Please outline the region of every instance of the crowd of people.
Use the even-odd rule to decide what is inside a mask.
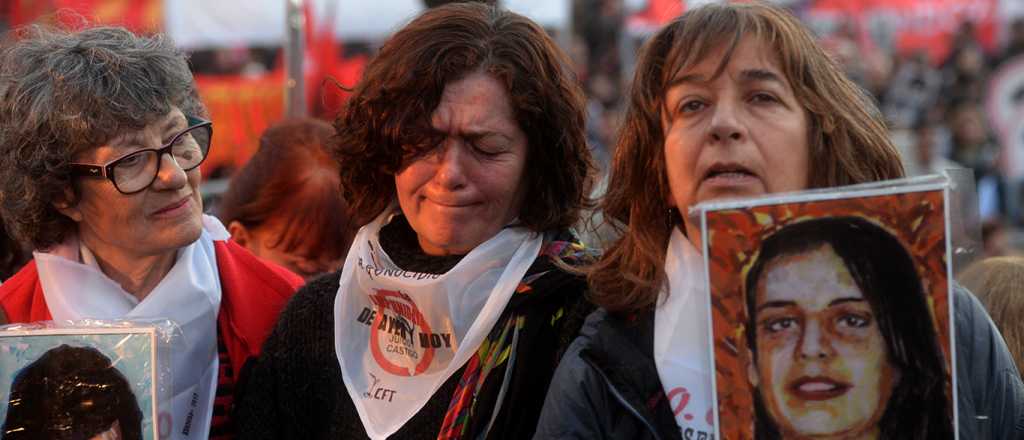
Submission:
[[[822,36],[821,44],[839,63],[841,70],[872,97],[881,110],[909,176],[932,174],[947,168],[959,167],[972,169],[977,183],[981,218],[984,222],[985,256],[1017,255],[1024,252],[1024,213],[1021,201],[1021,177],[1017,176],[1004,149],[1018,134],[1004,133],[1012,127],[999,127],[989,102],[991,90],[1001,71],[1024,58],[1024,18],[1007,23],[1005,35],[994,48],[981,45],[978,30],[972,22],[964,21],[951,39],[949,53],[939,60],[925,48],[916,51],[896,50],[891,42],[880,42],[864,37],[851,16],[848,22],[840,22]],[[603,159],[615,142],[615,134],[626,106],[626,97],[633,65],[630,51],[642,40],[626,33],[629,16],[621,0],[575,0],[573,4],[578,25],[570,51],[589,97],[588,122],[590,139],[598,158]]]
[[[589,75],[590,95],[622,117],[601,129],[608,164],[593,149],[593,107],[568,55],[534,21],[486,2],[464,2],[429,8],[393,34],[374,55],[332,126],[315,120],[286,120],[267,130],[253,159],[237,175],[211,215],[204,213],[199,167],[217,140],[184,55],[165,36],[140,36],[119,28],[99,27],[74,32],[34,26],[15,31],[0,50],[0,216],[14,244],[0,262],[33,258],[0,283],[0,324],[84,319],[173,319],[185,335],[173,364],[170,423],[174,438],[714,438],[714,415],[683,413],[669,400],[680,385],[693,406],[710,409],[714,400],[707,296],[699,225],[684,213],[700,202],[899,179],[913,169],[891,130],[896,113],[908,111],[919,143],[943,125],[920,123],[953,117],[966,127],[949,133],[951,157],[976,169],[985,188],[988,140],[971,111],[977,60],[967,42],[955,50],[951,89],[963,94],[948,113],[926,99],[890,98],[877,107],[869,89],[859,86],[803,23],[783,8],[760,2],[709,5],[689,10],[656,32],[641,46],[626,95],[615,99],[616,80]],[[793,234],[814,238],[792,249],[768,240],[749,281],[750,320],[762,312],[781,261],[825,261],[845,276],[837,302],[865,302],[856,315],[823,324],[785,321],[811,334],[820,326],[849,326],[879,345],[865,369],[841,384],[803,383],[784,401],[758,390],[757,438],[1024,438],[1024,387],[1014,356],[1020,347],[1010,274],[1020,263],[979,266],[967,287],[952,286],[955,370],[946,361],[912,264],[880,264],[875,257],[857,257],[865,238],[847,233],[849,225],[806,225]],[[67,414],[31,430],[4,425],[3,438],[91,438],[120,428],[105,423],[80,429]],[[825,375],[843,359],[824,339],[801,338],[804,349],[788,360]],[[577,228],[597,213],[607,221],[600,246],[581,236]],[[752,351],[768,352],[760,324],[752,322],[746,334]],[[763,366],[752,366],[751,387],[772,379]],[[880,250],[897,242],[875,233]],[[989,317],[998,317],[1009,344]],[[996,206],[1010,214],[1006,196]]]

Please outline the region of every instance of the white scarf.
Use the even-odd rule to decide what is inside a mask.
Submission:
[[[344,265],[335,302],[335,346],[345,385],[369,438],[384,439],[398,430],[421,409],[441,385],[469,359],[495,324],[521,280],[541,250],[542,236],[521,227],[508,227],[474,249],[449,271],[440,275],[405,271],[395,265],[380,247],[379,232],[392,218],[392,213],[386,212],[359,230]]]
[[[219,368],[216,340],[216,322],[222,294],[213,240],[228,240],[229,234],[217,219],[203,215],[203,232],[198,240],[178,250],[174,266],[147,297],[140,302],[100,270],[90,252],[73,237],[46,253],[35,251],[34,255],[47,307],[55,320],[104,319],[172,319],[181,329],[184,337],[174,348],[175,355],[172,361],[173,390],[170,413],[172,438],[208,438]]]
[[[665,267],[668,284],[667,298],[655,309],[654,359],[661,382],[684,438],[699,438],[702,432],[709,438],[714,434],[712,413],[713,409],[712,384],[711,347],[708,340],[709,300],[705,287],[705,267],[702,255],[678,229],[674,228],[667,248]]]

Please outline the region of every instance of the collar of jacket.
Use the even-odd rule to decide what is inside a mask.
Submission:
[[[595,369],[604,380],[610,394],[646,427],[655,439],[680,439],[681,435],[660,381],[653,358],[654,309],[650,308],[640,312],[620,316],[601,311],[606,314],[599,322],[595,332],[581,352],[581,358]]]

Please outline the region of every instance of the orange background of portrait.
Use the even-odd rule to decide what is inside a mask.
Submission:
[[[848,199],[782,204],[707,212],[707,218],[714,353],[720,435],[723,440],[753,439],[754,403],[745,365],[747,344],[744,334],[746,315],[743,291],[743,282],[763,239],[788,224],[821,217],[858,216],[878,224],[899,239],[913,258],[929,300],[940,343],[947,361],[947,371],[951,371],[949,316],[949,289],[947,276],[946,239],[943,190],[928,191]],[[947,376],[947,389],[951,390],[951,379]]]

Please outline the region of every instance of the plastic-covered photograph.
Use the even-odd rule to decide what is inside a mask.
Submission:
[[[811,193],[720,204],[701,209],[710,301],[718,439],[850,438],[912,438],[951,439],[955,437],[954,392],[950,321],[952,313],[946,184]]]
[[[157,359],[158,347],[157,328],[51,328],[0,331],[0,420],[3,424],[0,437],[7,439],[73,438],[78,439],[159,439],[157,416],[159,396],[157,383],[161,374]]]

